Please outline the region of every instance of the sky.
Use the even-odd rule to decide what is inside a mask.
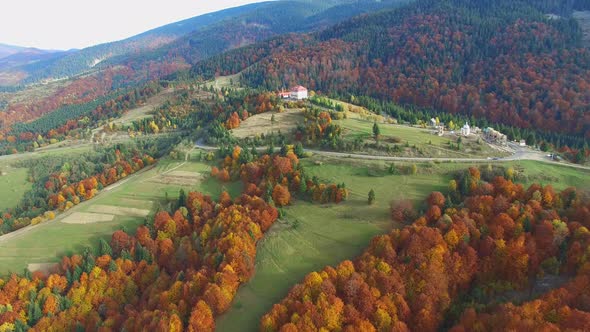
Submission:
[[[202,14],[255,2],[255,0],[99,0],[95,1],[81,0],[9,0],[0,2],[0,43],[21,46],[61,50],[85,47],[126,38],[157,27]]]

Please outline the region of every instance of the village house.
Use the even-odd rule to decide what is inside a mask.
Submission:
[[[304,87],[299,85],[290,90],[290,98],[296,100],[300,100],[307,99],[308,97],[308,90]]]
[[[468,123],[464,123],[466,124],[461,128],[461,135],[465,137],[468,137],[471,133],[471,129]]]

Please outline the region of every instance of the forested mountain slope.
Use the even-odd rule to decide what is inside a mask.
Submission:
[[[54,59],[58,59],[77,51],[47,51],[34,48],[27,48],[12,54],[10,54],[0,58],[0,71],[7,71],[13,68],[21,66],[27,64],[39,61],[50,61]]]
[[[116,65],[131,65],[135,69],[143,69],[142,74],[154,76],[166,75],[179,68],[178,62],[193,63],[230,49],[257,42],[282,33],[308,31],[326,27],[356,15],[373,11],[388,7],[393,3],[402,3],[408,0],[389,0],[385,1],[365,0],[358,1],[346,0],[318,1],[276,1],[251,4],[203,15],[157,28],[121,41],[103,44],[68,53],[63,53],[59,56],[24,59],[20,62],[11,62],[10,66],[0,63],[0,70],[18,73],[26,77],[21,83],[33,83],[41,80],[54,79],[74,76],[92,69],[100,69]],[[174,64],[173,68],[160,70],[160,62],[165,67]]]
[[[518,1],[446,0],[442,1],[422,0],[403,8],[352,19],[315,34],[283,37],[215,57],[194,67],[194,75],[232,74],[246,69],[242,75],[246,83],[271,89],[302,83],[314,90],[342,96],[365,96],[438,110],[453,114],[462,113],[494,122],[547,131],[590,136],[590,51],[581,47],[581,31],[576,21],[567,17],[548,19],[546,13],[565,15],[572,11],[573,2],[543,1]]]
[[[75,52],[62,53],[61,56],[48,58],[44,57],[39,57],[31,59],[25,59],[18,63],[13,63],[11,67],[0,64],[0,69],[24,72],[28,77],[21,83],[32,83],[40,80],[61,78],[75,75],[90,69],[106,59],[124,54],[132,54],[142,51],[154,49],[177,39],[193,31],[255,9],[264,4],[252,4],[206,14],[170,24],[151,30],[124,40],[92,46]]]
[[[28,75],[23,82],[74,75],[95,65],[90,72],[65,81],[61,81],[56,91],[39,97],[14,100],[8,94],[0,95],[0,102],[3,110],[0,114],[0,133],[10,137],[10,126],[17,122],[28,122],[66,105],[79,104],[99,98],[117,89],[129,87],[151,80],[160,78],[190,67],[189,63],[193,63],[221,53],[230,49],[253,43],[285,32],[318,30],[355,15],[391,7],[407,0],[391,0],[383,1],[367,0],[355,1],[351,0],[313,1],[280,1],[255,4],[204,16],[163,27],[125,41],[102,45],[72,53],[66,57],[53,58],[48,62],[39,61],[26,66]],[[188,35],[155,50],[150,48],[170,42],[175,34],[183,33],[193,29]],[[14,81],[10,74],[6,75],[0,70],[0,82],[3,78]],[[21,78],[27,74],[16,74],[16,79]],[[117,52],[124,52],[128,54],[115,56]],[[109,59],[103,58],[106,54],[113,57]],[[140,52],[141,47],[150,49]]]
[[[397,4],[409,2],[409,0],[388,0],[384,1],[366,0],[355,1],[349,0],[318,1],[312,0],[294,1],[290,0],[266,3],[242,14],[195,31],[177,40],[154,51],[145,52],[138,54],[128,55],[113,59],[105,64],[130,64],[136,69],[144,67],[150,62],[179,61],[192,64],[232,49],[252,44],[280,34],[296,32],[307,32],[329,27],[337,23],[358,15],[392,7]]]

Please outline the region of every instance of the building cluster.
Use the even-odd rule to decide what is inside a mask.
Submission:
[[[473,134],[478,134],[482,131],[477,127],[471,127],[468,123],[464,123],[466,124],[461,128],[459,133],[456,134],[461,136],[468,137]],[[435,130],[435,134],[439,136],[443,136],[445,132],[445,127],[444,123],[439,122],[435,119],[433,117],[430,121],[430,123],[431,127]],[[451,131],[450,134],[455,134],[455,131]]]
[[[300,85],[293,88],[288,91],[282,91],[277,94],[283,99],[300,100],[308,99],[308,90],[304,87]]]

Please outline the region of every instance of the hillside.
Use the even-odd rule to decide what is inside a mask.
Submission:
[[[245,70],[242,77],[246,84],[272,89],[297,84],[303,84],[322,93],[343,96],[365,96],[455,114],[487,119],[490,123],[503,123],[522,128],[590,137],[590,81],[590,52],[582,47],[581,30],[576,21],[568,18],[548,19],[544,14],[569,12],[560,2],[542,1],[497,1],[493,2],[457,0],[435,1],[423,0],[400,9],[354,18],[318,33],[283,37],[216,57],[195,66],[193,73],[198,76],[227,75]]]
[[[142,69],[140,77],[167,75],[180,68],[179,62],[193,63],[230,49],[257,42],[282,33],[306,31],[327,27],[340,21],[359,14],[378,10],[386,7],[393,3],[402,3],[406,0],[395,0],[381,1],[369,0],[355,1],[351,0],[309,1],[280,1],[256,3],[224,10],[199,16],[151,30],[124,40],[94,46],[73,52],[65,53],[50,57],[41,56],[12,62],[8,65],[0,62],[0,76],[27,77],[18,82],[27,84],[40,81],[74,76],[89,70],[102,69],[115,65],[129,65],[136,69]],[[0,84],[11,85],[16,81],[2,80]],[[173,67],[162,70],[166,66]]]
[[[14,67],[25,65],[37,61],[45,61],[65,56],[67,52],[52,50],[45,50],[4,44],[0,44],[0,86],[8,86],[18,84],[26,75],[22,72],[14,71]]]
[[[19,72],[14,68],[5,73],[0,70],[0,82],[29,82],[85,73],[68,80],[60,80],[57,87],[48,86],[40,98],[14,98],[12,87],[6,88],[7,94],[0,94],[0,105],[4,111],[0,115],[0,133],[10,136],[10,126],[16,122],[29,122],[66,105],[78,104],[99,98],[117,89],[135,86],[145,82],[174,74],[180,70],[189,68],[190,64],[238,47],[246,45],[286,32],[318,30],[355,15],[390,7],[405,0],[376,1],[372,0],[355,1],[349,0],[338,0],[323,2],[315,1],[281,1],[244,6],[199,17],[157,29],[127,40],[98,46],[71,53],[64,57],[56,57],[43,61],[37,61],[17,69],[25,72]],[[188,31],[195,31],[171,43],[174,37]],[[19,93],[26,96],[29,90],[34,90],[35,86],[26,88]],[[116,56],[116,52],[124,52],[128,54]],[[167,43],[165,47],[156,48]],[[87,70],[93,65],[92,71]]]
[[[351,17],[380,10],[386,8],[390,8],[395,5],[407,2],[406,0],[389,0],[385,1],[365,0],[358,1],[344,0],[336,0],[334,1],[278,1],[264,4],[240,15],[193,32],[155,51],[116,59],[110,63],[132,63],[135,68],[146,65],[148,61],[169,61],[173,59],[192,64],[225,51],[255,43],[277,35],[288,33],[307,32],[326,28]]]
[[[10,54],[4,57],[0,58],[0,71],[8,71],[16,67],[17,68],[20,66],[26,65],[37,62],[44,62],[53,60],[61,58],[77,51],[73,50],[74,51],[50,51],[42,50],[34,48],[26,48],[14,53]]]
[[[7,68],[0,63],[0,69],[9,69],[13,72],[25,72],[27,77],[22,83],[32,83],[40,80],[61,78],[76,75],[92,68],[101,62],[109,58],[125,54],[131,54],[146,50],[154,49],[170,42],[192,31],[257,8],[261,4],[252,4],[206,14],[163,26],[123,40],[89,47],[75,52],[61,54],[61,56],[48,58],[38,58],[33,61],[24,61]]]

